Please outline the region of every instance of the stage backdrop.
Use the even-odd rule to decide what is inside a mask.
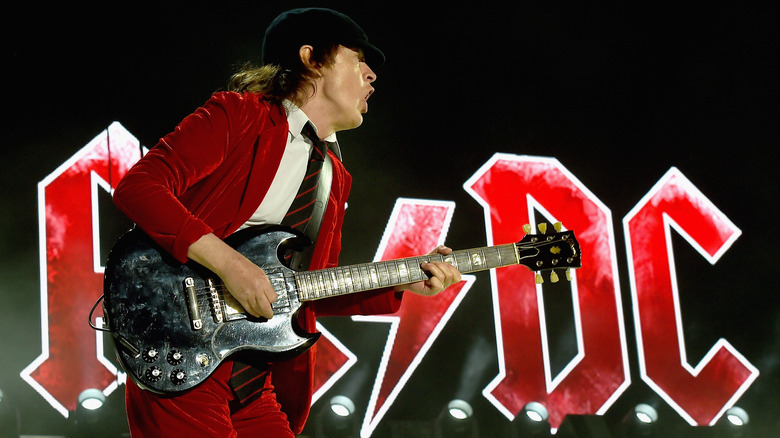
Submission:
[[[777,428],[780,303],[772,274],[777,207],[771,124],[777,114],[769,66],[777,44],[762,10],[635,8],[616,9],[525,5],[405,9],[391,3],[358,8],[331,4],[354,17],[389,58],[378,74],[364,125],[339,135],[345,164],[355,179],[345,221],[342,263],[373,276],[367,263],[420,255],[443,243],[462,251],[463,281],[431,299],[408,294],[398,314],[320,319],[314,413],[336,394],[354,400],[361,436],[384,436],[432,421],[452,398],[471,403],[483,436],[497,436],[530,401],[545,405],[554,431],[568,414],[597,414],[614,426],[639,402],[654,405],[662,420],[679,427],[714,426],[733,405],[746,409],[756,434]],[[112,206],[111,191],[128,168],[186,115],[223,87],[229,74],[245,61],[257,62],[264,28],[277,13],[298,3],[266,2],[231,13],[204,7],[85,11],[66,21],[50,10],[7,39],[12,80],[7,87],[12,117],[3,139],[1,315],[3,365],[0,377],[2,428],[18,427],[24,435],[64,435],[72,423],[79,393],[93,387],[108,396],[99,424],[115,436],[126,432],[122,397],[127,376],[117,362],[110,337],[89,327],[103,318],[100,306],[89,313],[101,293],[106,255],[116,239],[133,225]],[[563,235],[577,240],[577,252],[556,262],[582,266],[552,277],[545,257],[536,254],[491,265],[494,246],[570,250],[573,246],[537,243]],[[314,433],[314,416],[306,432]]]

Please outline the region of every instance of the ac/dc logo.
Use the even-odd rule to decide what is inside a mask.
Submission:
[[[488,246],[517,241],[525,224],[534,222],[535,212],[576,232],[582,251],[582,267],[574,272],[571,285],[578,353],[557,375],[552,375],[543,324],[545,312],[532,273],[521,266],[497,269],[491,276],[499,372],[482,394],[510,420],[530,401],[542,402],[549,409],[551,427],[557,428],[566,414],[603,414],[631,384],[611,212],[578,179],[553,158],[496,154],[465,182],[464,189],[483,207]],[[721,338],[697,365],[687,363],[672,252],[667,242],[673,229],[713,265],[742,233],[677,169],[672,167],[623,219],[640,377],[691,425],[710,425],[749,388],[759,371],[728,342]],[[107,395],[124,382],[125,375],[103,356],[102,339],[86,323],[91,304],[102,294],[102,273],[97,206],[99,191],[109,192],[142,153],[138,141],[116,122],[38,184],[41,260],[42,353],[20,375],[64,416],[74,409],[79,392],[87,388],[101,388]],[[363,436],[369,436],[388,410],[475,280],[467,274],[464,281],[433,298],[405,297],[401,310],[394,314],[353,319],[393,323],[363,423]],[[406,199],[398,199],[376,256],[377,260],[417,255],[444,241],[455,206],[452,202]],[[325,335],[319,343],[315,399],[325,393],[358,359],[320,325]]]

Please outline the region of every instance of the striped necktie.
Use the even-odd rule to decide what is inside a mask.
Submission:
[[[306,174],[295,198],[290,208],[281,223],[304,232],[312,216],[319,180],[319,174],[323,167],[324,155],[329,147],[326,142],[318,138],[311,123],[307,122],[301,133],[311,140],[313,146],[307,167]],[[237,397],[236,402],[244,406],[261,395],[265,388],[268,365],[251,365],[240,360],[235,360],[230,381],[230,385],[233,389]],[[289,259],[293,254],[287,254],[284,258]]]
[[[323,165],[324,157],[327,152],[328,146],[326,142],[318,138],[311,123],[309,121],[302,130],[302,134],[311,140],[313,147],[307,167],[306,174],[302,182],[298,192],[290,208],[281,223],[304,232],[308,223],[311,218],[314,205],[316,198],[317,188],[319,181],[319,175]]]

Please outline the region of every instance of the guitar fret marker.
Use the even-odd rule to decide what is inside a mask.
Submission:
[[[443,258],[443,261],[452,265],[457,269],[458,269],[458,265],[456,259],[453,255],[448,255]]]
[[[317,292],[313,274],[311,273],[306,273],[305,277],[307,283],[309,287],[310,295],[313,298],[317,298]]]
[[[344,281],[343,280],[343,275],[342,271],[338,269],[334,269],[333,274],[335,277],[336,286],[340,292],[339,293],[339,294],[343,294],[347,293],[347,292]]]
[[[330,270],[330,274],[331,286],[334,291],[334,295],[340,295],[340,289],[336,275],[336,273]]]
[[[348,269],[343,271],[344,275],[344,278],[348,288],[350,291],[354,291],[354,286],[352,281],[350,269],[349,271]]]
[[[400,284],[399,278],[399,274],[397,266],[397,262],[396,264],[395,261],[385,262],[386,267],[387,265],[388,272],[388,276],[391,284]]]
[[[371,279],[372,282],[378,286],[380,285],[379,279],[377,273],[376,268],[372,266],[373,267],[369,267],[369,272]]]
[[[327,293],[325,285],[324,279],[321,272],[317,272],[315,276],[319,290],[319,297],[323,297],[327,296]]]
[[[305,277],[305,281],[309,291],[309,296],[313,298],[317,298],[315,285],[314,281],[313,276],[311,273],[306,273]]]
[[[408,268],[405,262],[406,261],[401,260],[401,265],[399,266],[396,261],[399,275],[399,279],[404,278],[408,279]]]

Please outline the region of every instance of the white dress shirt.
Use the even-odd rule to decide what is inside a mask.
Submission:
[[[264,224],[280,224],[298,192],[301,183],[305,175],[312,147],[311,141],[300,132],[310,120],[306,114],[292,102],[286,100],[282,103],[286,111],[289,128],[287,144],[278,170],[265,197],[256,211],[251,217],[241,228]],[[329,142],[336,142],[336,134],[334,133],[323,139]]]

